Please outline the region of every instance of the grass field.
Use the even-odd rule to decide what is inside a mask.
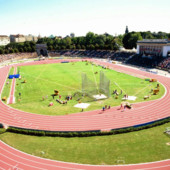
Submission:
[[[1,95],[1,97],[6,97],[8,100],[9,94],[10,96],[10,91],[12,80],[13,79],[7,79],[5,83],[3,91]],[[9,74],[13,74],[14,72],[14,67],[10,67],[12,68],[10,69]],[[4,102],[7,103],[7,100]],[[8,82],[10,83],[7,83]]]
[[[12,133],[7,132],[0,135],[0,139],[11,146],[27,153],[41,157],[62,161],[71,162],[81,163],[86,164],[97,164],[101,165],[108,164],[122,164],[124,163],[129,164],[149,162],[162,160],[170,158],[170,145],[166,145],[170,141],[170,137],[164,134],[165,128],[170,127],[170,123],[168,123],[163,125],[152,128],[134,132],[124,134],[107,136],[83,137],[66,138],[58,137],[42,137],[30,136]],[[44,154],[41,154],[43,150]],[[118,160],[123,160],[119,162]]]
[[[120,104],[125,93],[131,96],[136,96],[137,98],[135,102],[139,102],[144,101],[143,97],[146,95],[151,94],[150,91],[155,88],[157,83],[150,83],[142,79],[108,69],[104,69],[99,66],[93,66],[89,63],[87,66],[85,62],[79,62],[75,63],[65,63],[37,65],[27,66],[23,66],[18,68],[22,77],[22,80],[17,79],[16,84],[16,92],[15,90],[16,103],[11,106],[25,111],[41,114],[54,115],[60,115],[74,113],[79,112],[82,110],[73,106],[79,102],[74,99],[69,101],[67,105],[60,104],[54,100],[58,98],[58,96],[55,97],[55,99],[52,98],[51,94],[53,94],[55,89],[59,90],[61,96],[61,100],[65,100],[66,95],[72,95],[76,92],[81,91],[81,74],[85,72],[88,76],[88,78],[94,81],[99,82],[99,76],[100,70],[104,71],[106,75],[110,80],[111,83],[110,88],[110,92],[117,89],[120,94],[120,87],[124,92],[117,100],[113,94],[111,97],[105,100],[89,102],[91,104],[85,111],[100,109],[105,105],[115,106]],[[152,95],[149,100],[153,100],[159,98],[163,95],[165,91],[162,84],[160,88],[160,93],[157,95]],[[48,106],[50,102],[54,102],[54,106],[50,107]],[[19,93],[21,93],[21,101],[18,101],[19,97]],[[22,83],[25,79],[28,83]],[[94,72],[98,72],[98,74],[94,74]],[[42,97],[46,98],[43,101]]]

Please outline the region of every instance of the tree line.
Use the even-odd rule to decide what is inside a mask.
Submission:
[[[136,43],[138,40],[147,39],[166,39],[170,38],[170,33],[160,32],[154,33],[156,32],[145,31],[147,32],[130,32],[123,35],[115,36],[111,35],[107,33],[99,35],[92,32],[89,32],[85,35],[87,36],[71,37],[67,36],[63,38],[60,39],[55,37],[53,38],[48,38],[46,37],[38,39],[37,44],[46,43],[49,51],[60,50],[72,49],[72,50],[76,49],[91,50],[115,50],[113,51],[119,50],[119,47],[122,46],[128,49],[136,48]],[[21,52],[35,52],[35,47],[36,43],[32,41],[28,42],[20,43],[11,43],[5,46],[0,46],[0,54],[16,53]]]
[[[8,44],[5,46],[0,46],[0,54],[6,54],[17,53],[21,52],[19,53],[26,52],[35,52],[35,47],[36,43],[33,41],[27,41],[23,43],[17,43],[13,42]]]
[[[118,50],[119,48],[119,44],[120,46],[122,41],[118,38],[120,37],[115,37],[106,33],[101,35],[95,34],[93,32],[89,32],[85,35],[87,36],[74,37],[70,37],[68,36],[62,39],[58,39],[54,38],[53,39],[49,38],[43,38],[39,39],[37,43],[46,43],[48,48],[48,50],[58,50],[73,49],[77,49],[96,50],[100,49],[107,50]]]

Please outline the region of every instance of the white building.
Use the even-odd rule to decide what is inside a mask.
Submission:
[[[137,54],[151,55],[156,56],[161,56],[166,57],[170,55],[170,40],[164,39],[143,39],[145,40],[138,41],[137,44]]]
[[[0,46],[4,46],[10,43],[10,38],[8,36],[4,35],[0,35]]]

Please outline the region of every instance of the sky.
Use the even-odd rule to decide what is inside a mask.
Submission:
[[[91,31],[97,34],[102,34],[106,32],[112,35],[124,34],[127,25],[130,31],[147,31],[156,32],[160,31],[170,33],[170,0],[0,0],[0,35],[21,34],[27,35],[30,34],[37,36],[40,34],[42,36],[50,36],[51,34],[57,36],[64,36],[68,35],[73,32],[77,36],[85,36],[87,32]]]

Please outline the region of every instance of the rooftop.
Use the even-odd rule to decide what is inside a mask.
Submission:
[[[7,38],[9,36],[5,35],[0,35],[0,37],[4,37]]]
[[[170,40],[166,39],[144,39],[136,42],[139,43],[155,43],[162,44],[166,44],[170,43]]]
[[[17,38],[22,37],[24,37],[24,35],[19,34],[15,35],[10,35]]]

